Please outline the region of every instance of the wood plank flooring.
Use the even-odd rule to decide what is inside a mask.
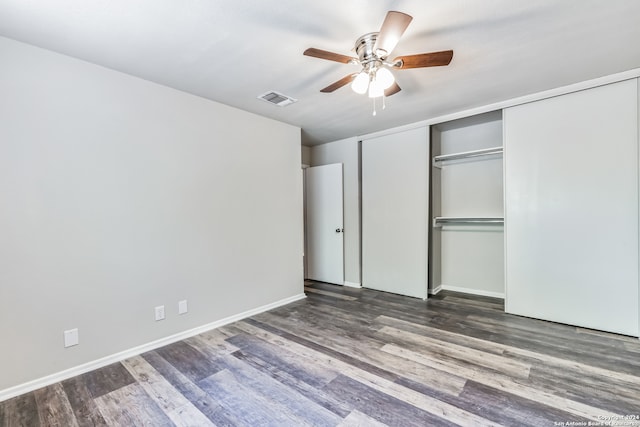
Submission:
[[[640,426],[640,343],[638,339],[504,314],[502,300],[445,292],[424,301],[382,292],[306,282],[306,299],[0,403],[0,426],[428,426],[536,426],[589,425]]]

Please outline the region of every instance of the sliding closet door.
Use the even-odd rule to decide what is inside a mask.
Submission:
[[[362,147],[362,278],[364,287],[426,299],[427,293],[428,181],[429,142],[427,128],[420,128],[395,134],[363,140]]]
[[[505,158],[506,310],[511,313],[630,335],[638,336],[638,97],[636,80],[631,80],[527,104],[507,109],[504,115],[505,137]]]

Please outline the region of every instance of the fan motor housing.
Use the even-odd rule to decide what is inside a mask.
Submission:
[[[377,32],[371,32],[373,33],[368,33],[362,36],[356,41],[355,46],[355,50],[358,56],[360,62],[363,66],[372,61],[380,61],[380,60],[374,51],[375,44],[379,33]]]

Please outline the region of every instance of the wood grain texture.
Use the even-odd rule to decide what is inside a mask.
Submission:
[[[386,427],[387,425],[380,422],[376,420],[357,410],[353,410],[337,427]]]
[[[202,413],[182,394],[177,390],[157,371],[144,359],[139,356],[125,360],[122,363],[151,398],[177,426],[195,425],[202,426],[213,426],[214,424]]]
[[[316,388],[294,376],[271,365],[265,361],[251,356],[239,351],[233,355],[248,364],[267,373],[281,383],[286,385],[300,394],[337,415],[341,417],[347,416],[351,412],[351,407],[348,403],[336,398],[324,390],[324,387],[320,388]]]
[[[63,381],[62,385],[73,410],[76,421],[80,427],[99,426],[107,426],[106,422],[99,411],[85,383],[80,377],[74,377],[70,379]]]
[[[308,293],[314,293],[332,297],[344,300],[347,300],[354,301],[358,298],[351,296],[319,289],[315,289],[311,287],[305,287],[305,292]]]
[[[215,359],[210,359],[204,354],[188,344],[184,340],[161,348],[156,350],[158,354],[174,366],[192,381],[196,382],[222,369],[215,363]]]
[[[184,340],[185,343],[205,354],[208,358],[213,359],[232,353],[238,350],[238,348],[232,345],[227,342],[228,335],[219,330],[212,330]]]
[[[397,82],[394,81],[391,87],[387,88],[384,92],[384,96],[388,97],[393,95],[401,91],[401,89]]]
[[[342,360],[349,362],[389,380],[394,381],[401,376],[426,382],[432,387],[445,393],[456,394],[460,393],[465,383],[464,379],[452,374],[433,369],[406,359],[392,356],[382,351],[382,347],[385,343],[365,334],[364,330],[360,330],[355,334],[346,332],[336,327],[330,328],[323,319],[315,323],[312,313],[307,313],[307,322],[305,327],[301,329],[293,325],[286,330],[295,336],[296,340],[310,339],[316,348],[329,354],[336,352]],[[290,322],[264,313],[264,318],[270,318],[269,323],[285,329]]]
[[[388,343],[383,350],[393,354],[449,372],[456,372],[466,378],[508,393],[533,400],[564,411],[581,419],[585,418],[593,420],[612,419],[616,414],[612,412],[561,397],[547,391],[525,385],[506,376],[493,373],[489,373],[473,367],[465,367],[457,363],[452,363],[444,359],[411,351]]]
[[[386,326],[379,330],[380,336],[386,336],[390,342],[400,342],[406,347],[412,346],[419,352],[441,357],[452,361],[456,361],[463,366],[473,364],[502,373],[506,374],[511,377],[528,378],[531,367],[531,365],[516,360],[448,342],[445,342],[422,335],[418,335],[395,328]]]
[[[129,373],[120,363],[115,363],[99,369],[86,373],[81,376],[82,381],[84,382],[92,397],[96,398],[136,382],[134,379]]]
[[[230,339],[230,341],[236,344],[244,350],[233,354],[237,357],[247,358],[249,356],[257,358],[280,370],[288,373],[297,379],[310,385],[315,388],[321,388],[337,377],[339,373],[337,370],[330,370],[303,357],[299,354],[285,349],[276,347],[255,337],[246,334],[242,334]]]
[[[357,74],[350,74],[320,90],[320,92],[325,93],[330,93],[352,82]]]
[[[268,395],[262,395],[248,386],[241,383],[231,371],[223,370],[201,381],[199,385],[211,395],[215,395],[222,405],[236,415],[242,425],[302,425],[307,426],[312,425],[288,410],[283,411],[281,406],[271,401]]]
[[[239,425],[239,422],[224,408],[219,403],[216,399],[208,394],[184,375],[176,368],[154,351],[143,354],[143,358],[151,365],[177,390],[187,399],[215,425],[226,426]]]
[[[383,393],[393,402],[398,401],[410,402],[411,406],[429,414],[435,414],[443,418],[442,423],[446,425],[445,420],[455,420],[462,421],[470,425],[482,425],[489,426],[494,424],[486,420],[427,395],[416,393],[412,390],[396,384],[400,377],[386,374],[381,376],[385,371],[378,369],[373,369],[365,363],[359,362],[349,363],[333,358],[334,350],[314,345],[314,349],[308,348],[310,343],[306,345],[299,344],[301,348],[296,351],[307,356],[314,357],[317,363],[323,363],[334,366],[342,372],[342,376],[346,376],[369,388],[371,393],[378,391]],[[269,332],[259,333],[262,338],[277,344],[280,336]],[[243,324],[241,327],[251,331],[252,326]],[[409,417],[406,422],[413,422]],[[305,340],[298,337],[302,343]],[[292,335],[285,335],[291,339]]]
[[[37,427],[41,425],[36,401],[35,397],[35,393],[29,393],[8,400],[0,404],[3,407],[0,410],[2,425],[8,427],[31,426]]]
[[[307,48],[303,53],[303,55],[312,57],[334,61],[347,64],[351,61],[356,59],[356,58],[323,50],[315,48]]]
[[[246,396],[245,404],[249,401],[259,407],[265,399],[270,409],[274,409],[288,420],[291,425],[332,426],[339,422],[340,417],[276,380],[268,374],[262,372],[234,357],[224,357],[220,362],[225,365],[225,378],[233,378],[243,391]],[[219,382],[219,377],[214,376],[216,381],[223,391],[230,385],[228,381]],[[212,384],[206,379],[201,384],[206,383],[203,388],[208,389]]]
[[[502,301],[493,298],[443,292],[425,301],[377,291],[306,282],[307,299],[181,341],[0,403],[0,426],[128,426],[133,425],[174,426],[244,426],[267,425],[290,426],[429,426],[450,425],[473,426],[539,426],[598,421],[605,417],[640,415],[640,341],[627,337],[504,314]],[[640,420],[627,420],[627,425],[640,426]]]
[[[78,424],[62,384],[58,383],[52,386],[39,389],[34,392],[40,420],[42,425],[54,427],[77,427]]]
[[[394,63],[402,60],[402,64],[398,68],[402,69],[419,68],[425,67],[444,66],[448,65],[451,61],[453,56],[453,50],[447,50],[445,51],[401,56],[394,59]]]
[[[387,393],[381,391],[353,378],[341,375],[328,386],[327,390],[351,402],[357,410],[364,413],[378,421],[388,425],[401,425],[409,427],[438,426],[449,426],[454,424],[436,416]]]
[[[173,425],[170,419],[145,391],[139,384],[133,383],[101,396],[95,399],[98,408],[106,421],[108,425],[121,426],[136,426],[140,425],[165,426],[169,426]]]

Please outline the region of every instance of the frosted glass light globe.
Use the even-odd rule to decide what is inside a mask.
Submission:
[[[395,80],[393,75],[388,69],[384,68],[379,68],[376,73],[376,80],[380,86],[384,89],[386,89],[392,86]]]
[[[362,94],[366,93],[369,85],[369,74],[363,71],[356,76],[351,85],[352,90],[358,94]]]

